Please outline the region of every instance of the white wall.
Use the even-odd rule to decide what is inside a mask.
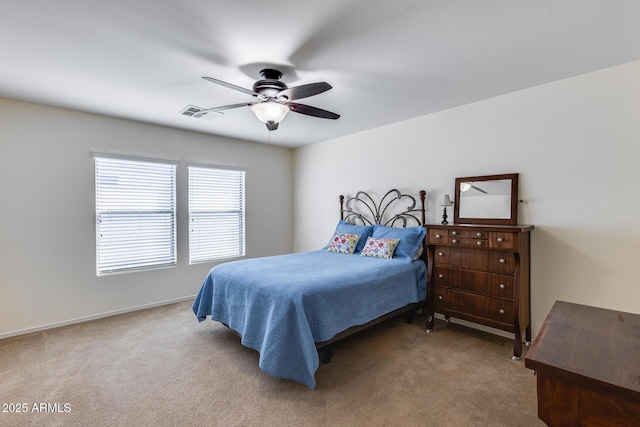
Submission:
[[[391,188],[414,192],[424,189],[429,193],[428,222],[441,221],[441,209],[435,205],[444,193],[453,195],[455,177],[520,172],[520,196],[527,201],[519,207],[519,223],[536,225],[532,235],[532,322],[535,335],[556,299],[631,312],[640,313],[640,284],[635,270],[640,247],[640,199],[637,195],[637,182],[640,157],[640,65],[639,61],[536,87],[430,115],[298,149],[295,153],[294,190],[295,209],[294,250],[299,251],[315,249],[326,243],[338,218],[338,194],[352,195],[360,189],[382,193]]]
[[[247,167],[247,257],[287,253],[292,251],[292,150],[94,115],[0,99],[0,337],[31,329],[188,297],[196,294],[212,263],[188,265],[187,181],[186,161]],[[95,191],[93,151],[178,160],[178,262],[175,268],[95,277]]]

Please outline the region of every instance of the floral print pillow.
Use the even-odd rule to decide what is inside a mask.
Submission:
[[[355,251],[358,242],[360,238],[360,234],[343,233],[339,232],[335,232],[333,238],[332,238],[327,251],[348,254],[353,254]]]
[[[394,238],[378,238],[368,237],[364,247],[361,253],[361,256],[377,257],[391,259],[395,250],[399,243],[400,239]]]

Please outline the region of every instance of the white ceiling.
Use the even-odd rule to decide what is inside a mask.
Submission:
[[[286,147],[297,147],[381,126],[522,89],[640,59],[640,0],[321,0],[245,0],[241,1],[203,0],[22,0],[4,1],[0,10],[0,97],[62,107]],[[189,104],[205,108],[256,100],[252,96],[204,81],[200,76],[209,76],[251,89],[263,64],[282,65],[289,87],[326,80],[334,89],[300,102],[342,114],[336,121],[290,113],[272,133],[246,107],[208,115],[214,120],[183,116],[179,112]]]

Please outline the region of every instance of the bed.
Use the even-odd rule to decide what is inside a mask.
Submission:
[[[420,192],[421,207],[416,208],[416,199],[395,189],[388,192],[377,202],[367,193],[362,191],[349,198],[340,197],[340,219],[331,238],[325,247],[313,251],[228,262],[216,266],[210,270],[193,304],[193,310],[200,323],[208,318],[222,323],[238,334],[243,345],[260,352],[259,367],[271,376],[298,381],[314,391],[316,385],[315,374],[321,360],[327,364],[332,357],[334,345],[344,338],[390,318],[405,314],[410,322],[417,310],[426,306],[426,250],[422,250],[425,234],[425,191]]]

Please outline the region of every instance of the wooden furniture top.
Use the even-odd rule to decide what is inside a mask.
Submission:
[[[530,231],[534,229],[534,225],[506,225],[484,224],[459,224],[457,223],[441,224],[426,224],[427,229],[446,229],[457,228],[461,229],[468,228],[478,229],[481,228],[486,231],[507,232],[525,232]]]
[[[640,402],[640,315],[587,306],[557,300],[525,357],[525,366],[536,371],[547,373],[583,386],[598,387],[616,394]]]

